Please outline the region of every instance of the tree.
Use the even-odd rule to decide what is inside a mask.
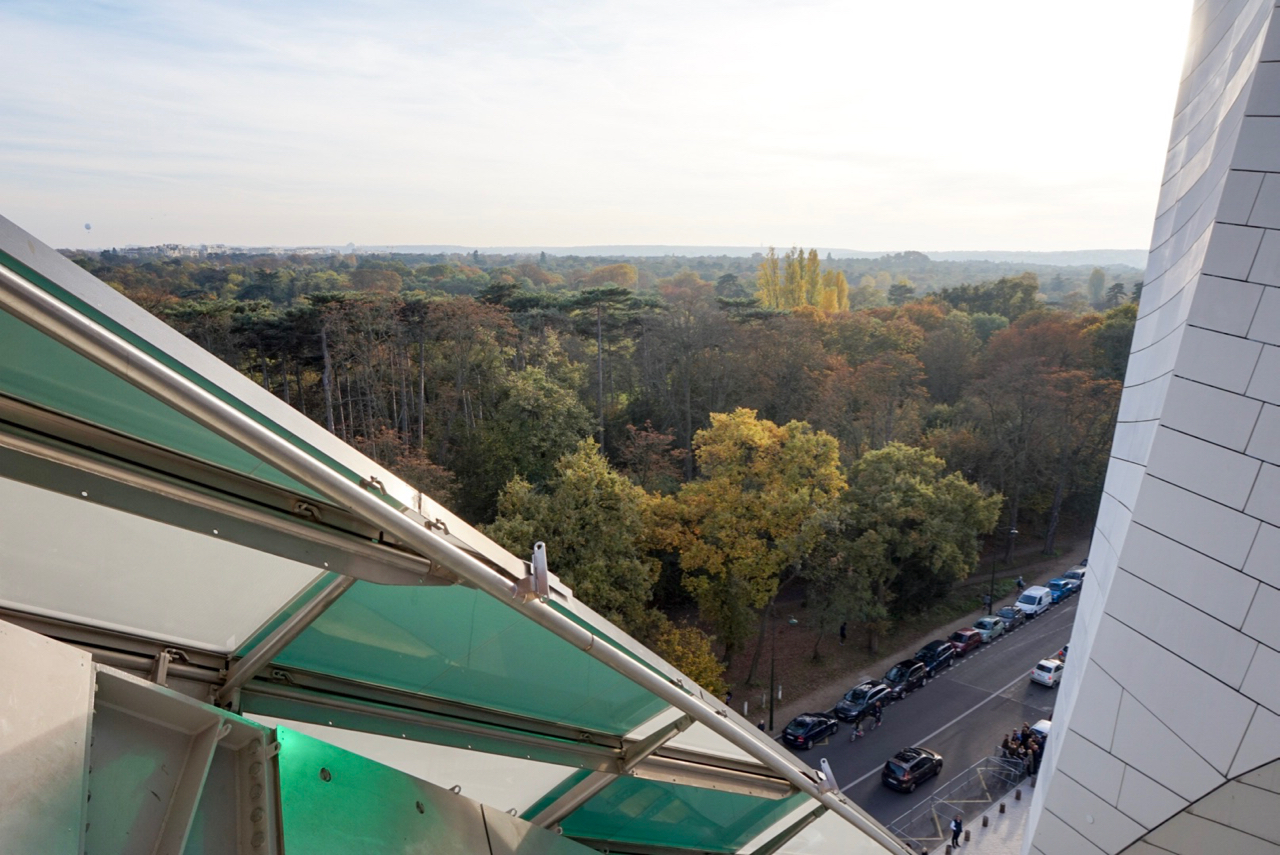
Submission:
[[[1109,308],[1113,308],[1125,302],[1127,298],[1126,290],[1124,284],[1117,281],[1108,288],[1106,294],[1105,305]]]
[[[806,574],[826,596],[833,596],[844,614],[866,623],[873,652],[891,615],[924,608],[950,590],[953,583],[967,577],[978,564],[978,536],[993,530],[1003,497],[987,495],[956,472],[944,476],[945,462],[928,450],[893,443],[861,456],[848,470],[849,488],[816,524],[823,532],[822,543],[806,566]]]
[[[904,278],[899,280],[889,287],[888,298],[890,304],[896,306],[901,306],[916,298],[916,287],[908,280]]]
[[[780,274],[780,267],[775,248],[771,246],[763,259],[758,266],[756,283],[757,295],[764,307],[771,309],[779,309],[784,307]]]
[[[1103,298],[1106,281],[1106,273],[1101,267],[1094,267],[1090,273],[1087,281],[1087,285],[1089,298],[1092,303],[1097,304],[1101,302]]]
[[[755,410],[739,409],[729,414],[712,414],[710,427],[697,433],[694,449],[701,477],[683,486],[676,497],[663,500],[662,523],[654,534],[661,545],[678,552],[686,588],[694,595],[704,619],[713,625],[729,659],[745,639],[755,612],[772,603],[785,574],[797,568],[807,549],[806,522],[835,499],[845,485],[838,467],[838,447],[834,438],[798,421],[782,426],[758,418]]]
[[[720,697],[729,689],[724,679],[724,665],[715,657],[712,646],[715,639],[696,627],[685,624],[674,624],[658,613],[658,626],[654,629],[655,640],[653,647],[660,656],[713,695]]]
[[[629,632],[635,632],[644,625],[658,568],[657,562],[645,556],[643,545],[649,525],[650,498],[644,490],[610,468],[593,439],[585,439],[571,452],[555,462],[554,472],[540,491],[519,475],[505,486],[499,497],[497,518],[484,532],[517,555],[527,555],[538,540],[547,543],[548,565],[583,602]]]

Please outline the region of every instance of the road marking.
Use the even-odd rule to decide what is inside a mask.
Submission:
[[[1003,687],[927,735],[916,740],[916,744],[923,744],[945,730],[951,727],[964,718],[977,711],[980,707],[1001,696],[1016,684],[1026,679],[1026,675],[1020,675]],[[878,773],[882,770],[878,767],[841,788],[841,792],[845,792]]]

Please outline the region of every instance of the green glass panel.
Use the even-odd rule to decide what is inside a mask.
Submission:
[[[800,793],[777,800],[623,776],[560,823],[565,834],[576,838],[718,852],[735,852],[764,829],[804,803],[809,797]]]
[[[529,820],[557,800],[565,793],[592,774],[589,770],[580,770],[568,776],[558,785],[533,804],[519,816],[523,819]]]
[[[479,805],[361,756],[285,728],[277,728],[281,821],[285,852],[312,855],[349,855],[353,853],[394,853],[475,855],[489,850]]]
[[[338,573],[326,572],[307,588],[300,593],[237,649],[235,656],[243,656],[259,644],[272,632],[323,590],[338,577]]]
[[[621,736],[666,708],[665,702],[488,595],[463,586],[417,588],[381,586],[359,581],[276,658],[277,663]]]
[[[227,469],[239,472],[315,498],[320,497],[282,473],[84,357],[68,349],[8,313],[0,312],[0,390],[11,396]]]
[[[312,855],[351,855],[355,853],[390,853],[406,855],[591,855],[591,851],[569,840],[437,786],[287,728],[277,728],[281,821],[285,852]]]

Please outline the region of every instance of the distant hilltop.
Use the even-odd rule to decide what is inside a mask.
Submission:
[[[634,245],[550,246],[495,246],[483,247],[456,245],[358,245],[289,247],[275,246],[247,247],[213,244],[191,245],[167,244],[147,247],[128,246],[113,251],[125,257],[202,257],[234,253],[288,255],[325,255],[347,253],[364,254],[453,255],[472,254],[507,256],[535,256],[541,253],[559,257],[604,258],[718,257],[747,258],[765,253],[768,248],[732,246]],[[930,261],[952,262],[982,261],[997,263],[1070,267],[1087,266],[1110,267],[1124,265],[1140,270],[1146,267],[1147,251],[1135,249],[1107,249],[1051,251],[1018,251],[996,250],[977,251],[879,252],[817,247],[818,255],[835,259],[876,259],[892,256],[925,255]],[[777,246],[780,253],[787,247]]]
[[[477,247],[454,245],[365,245],[357,247],[356,252],[381,252],[415,254],[446,254],[478,252],[482,254],[505,255],[535,255],[543,252],[554,256],[609,257],[659,257],[663,256],[706,257],[748,257],[766,252],[768,247],[656,245],[530,246],[521,247],[505,246]],[[924,251],[934,261],[984,261],[1059,266],[1098,266],[1125,265],[1140,269],[1145,268],[1148,252],[1141,249],[1098,249],[1092,250],[1038,251],[987,250],[983,251]],[[819,255],[825,257],[828,253],[834,258],[865,258],[872,259],[895,254],[895,251],[866,251],[817,247]],[[776,249],[781,252],[787,248],[780,245]]]

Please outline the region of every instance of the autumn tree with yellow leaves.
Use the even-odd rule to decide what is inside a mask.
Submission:
[[[728,659],[741,647],[760,611],[772,603],[782,583],[794,576],[810,546],[807,522],[835,501],[846,484],[840,472],[837,440],[803,422],[793,421],[781,427],[758,416],[755,410],[740,408],[731,413],[711,414],[711,426],[697,433],[694,444],[699,477],[683,486],[678,495],[660,500],[655,537],[659,545],[678,553],[685,587],[695,598],[704,621],[713,626]]]

